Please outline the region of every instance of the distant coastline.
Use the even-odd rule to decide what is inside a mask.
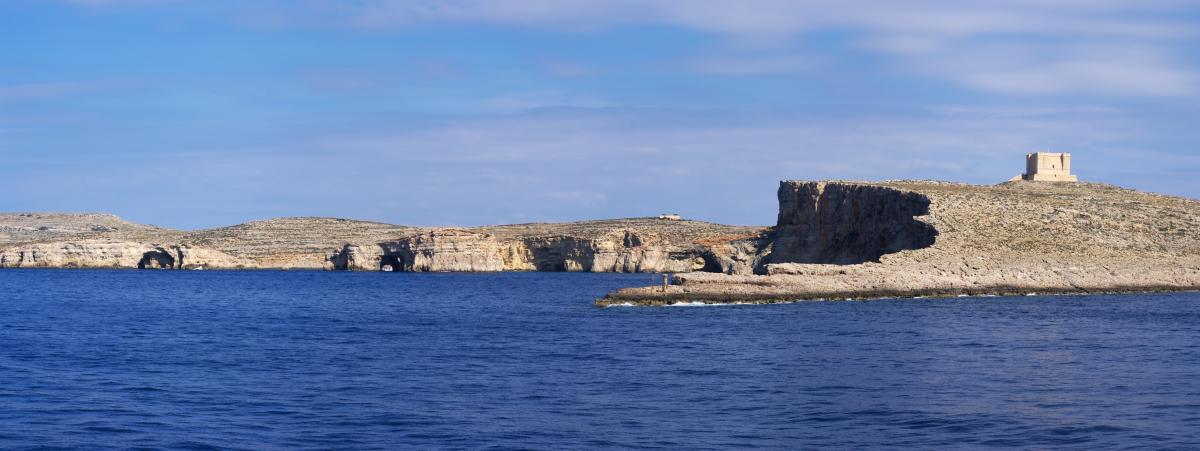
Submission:
[[[561,223],[537,223],[466,228],[444,227],[423,228],[335,218],[282,218],[189,232],[129,222],[108,214],[0,213],[0,268],[243,269],[292,269],[381,271],[517,271],[664,272],[717,271],[732,273],[752,273],[756,262],[752,258],[766,238],[767,227],[729,226],[669,217],[655,217]]]
[[[133,223],[105,214],[0,213],[0,268],[278,269],[343,270],[413,272],[446,271],[554,271],[676,273],[671,285],[623,289],[596,301],[598,305],[662,305],[683,302],[720,303],[771,303],[810,299],[854,299],[891,297],[1076,293],[1187,290],[1200,289],[1200,202],[1099,184],[1015,181],[989,186],[930,181],[857,182],[853,181],[784,181],[779,185],[779,219],[773,227],[728,226],[665,216],[566,223],[541,223],[463,228],[422,228],[334,218],[283,218],[190,232]]]

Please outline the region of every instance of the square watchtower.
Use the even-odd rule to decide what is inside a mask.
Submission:
[[[1058,153],[1037,152],[1027,154],[1026,171],[1021,178],[1031,181],[1045,181],[1074,182],[1078,181],[1077,177],[1070,173],[1071,157],[1070,153]]]

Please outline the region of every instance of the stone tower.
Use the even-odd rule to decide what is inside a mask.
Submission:
[[[1070,153],[1059,153],[1037,152],[1027,154],[1026,171],[1022,176],[1023,180],[1036,181],[1076,182],[1078,178],[1070,173],[1071,157]]]

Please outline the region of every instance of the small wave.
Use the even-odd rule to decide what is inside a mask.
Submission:
[[[171,448],[177,449],[194,450],[199,451],[220,450],[221,448],[207,443],[192,441],[187,441],[183,442],[171,443]]]
[[[693,301],[691,302],[679,302],[666,305],[668,307],[712,307],[727,306],[750,305],[757,305],[757,303],[749,302],[716,302],[710,303]]]
[[[86,426],[81,429],[90,432],[95,432],[111,434],[127,434],[141,432],[130,428],[110,426]]]
[[[133,392],[165,392],[166,390],[160,388],[148,386],[138,386],[136,387],[128,387],[121,389],[122,391]]]
[[[702,307],[722,305],[722,304],[696,302],[683,302],[668,304],[667,307]],[[727,305],[732,305],[730,304],[724,304]]]

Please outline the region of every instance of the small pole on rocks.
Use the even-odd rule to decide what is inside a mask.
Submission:
[[[670,276],[668,272],[663,274],[662,285],[662,292],[666,292],[668,287],[669,281]]]

